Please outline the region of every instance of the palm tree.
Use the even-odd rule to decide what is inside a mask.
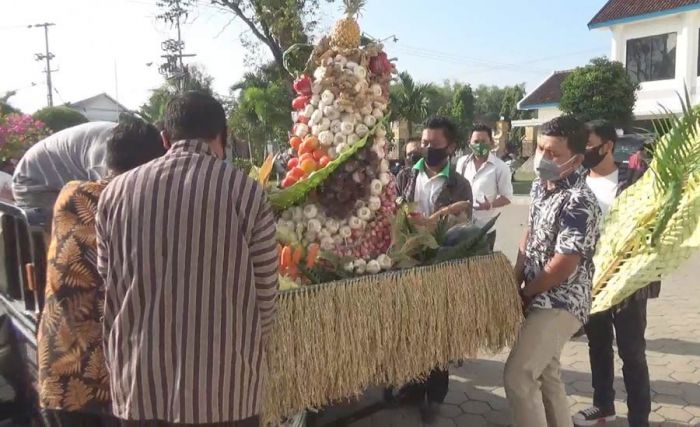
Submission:
[[[414,124],[423,122],[429,114],[431,98],[434,94],[436,90],[432,84],[422,84],[416,83],[410,75],[405,71],[398,74],[398,80],[390,89],[390,98],[392,113],[392,120],[405,120],[407,123],[409,138],[413,136],[413,128]]]

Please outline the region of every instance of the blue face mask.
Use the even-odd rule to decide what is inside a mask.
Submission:
[[[570,159],[562,165],[560,165],[551,160],[544,158],[542,153],[538,150],[535,154],[534,166],[534,170],[537,176],[542,180],[554,182],[560,180],[562,172],[571,163],[575,160],[575,156]]]

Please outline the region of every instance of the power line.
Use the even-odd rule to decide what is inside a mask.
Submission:
[[[29,25],[28,28],[33,28],[44,27],[45,43],[45,53],[38,53],[34,55],[37,61],[46,61],[46,66],[45,71],[46,75],[47,91],[47,102],[49,107],[53,107],[53,97],[51,73],[59,70],[52,70],[50,61],[55,58],[54,54],[50,52],[49,47],[48,27],[56,25],[53,23],[44,22],[39,24]]]

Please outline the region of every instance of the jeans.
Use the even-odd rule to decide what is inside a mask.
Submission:
[[[514,425],[518,427],[572,427],[573,424],[565,389],[560,372],[560,355],[564,346],[581,326],[581,322],[568,311],[557,309],[532,309],[526,318],[505,365],[504,380],[505,391],[512,410]]]
[[[617,312],[608,311],[591,316],[585,328],[589,343],[589,351],[594,392],[594,405],[601,408],[614,408],[615,391],[613,386],[614,376],[614,362],[613,337],[616,336],[619,355],[623,362],[623,377],[627,394],[628,415],[629,425],[633,427],[648,426],[651,407],[650,384],[649,375],[645,352],[646,346],[645,338],[647,298],[640,298],[632,300]]]

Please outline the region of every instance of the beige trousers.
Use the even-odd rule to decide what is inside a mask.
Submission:
[[[506,394],[512,410],[514,425],[518,427],[569,427],[573,425],[565,388],[560,376],[560,355],[564,346],[581,326],[581,322],[567,311],[556,309],[534,309],[529,313],[522,326],[517,340],[511,351],[505,367],[504,380]]]

